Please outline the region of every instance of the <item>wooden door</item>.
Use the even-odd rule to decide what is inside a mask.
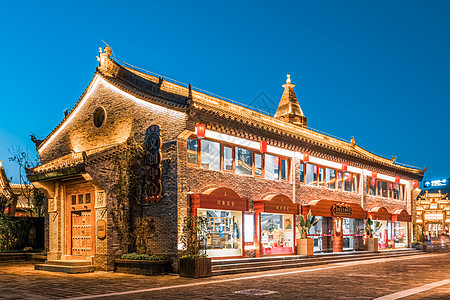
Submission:
[[[85,210],[83,211],[71,211],[72,219],[72,228],[71,232],[72,238],[72,247],[71,251],[73,256],[88,256],[92,255],[92,234],[91,211]]]
[[[67,209],[66,220],[66,253],[72,256],[72,258],[90,256],[94,255],[95,251],[95,221],[93,208],[95,199],[94,200],[95,191],[91,185],[86,183],[81,183],[79,184],[66,186],[66,205]]]

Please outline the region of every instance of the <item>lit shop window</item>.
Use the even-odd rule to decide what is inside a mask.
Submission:
[[[336,170],[328,168],[326,170],[326,177],[327,187],[331,189],[335,189],[336,187]]]
[[[204,139],[201,143],[201,166],[203,169],[216,170],[216,171],[220,170],[220,143],[209,141]]]
[[[302,182],[303,183],[305,179],[305,168],[304,164],[301,164],[300,167],[300,182]]]
[[[187,163],[189,164],[193,164],[197,165],[197,159],[198,145],[197,140],[192,139],[188,138],[190,139],[187,139]]]
[[[251,150],[236,147],[237,156],[237,160],[236,171],[237,174],[252,175],[253,161],[253,154]]]

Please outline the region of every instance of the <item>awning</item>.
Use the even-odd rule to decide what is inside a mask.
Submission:
[[[279,193],[278,195],[270,195],[261,200],[254,200],[255,212],[263,212],[281,214],[292,214],[297,215],[300,213],[299,204],[295,203],[288,197]]]
[[[302,206],[302,214],[306,215],[310,209],[312,215],[316,216],[329,217],[343,217],[357,219],[367,219],[367,213],[358,203],[344,202],[329,200],[313,200],[307,204]]]
[[[378,206],[374,206],[376,207],[373,207],[369,210],[368,215],[371,215],[373,219],[384,220],[391,220],[392,216],[385,207]]]
[[[392,221],[407,222],[411,222],[411,217],[405,209],[395,209],[392,214]]]

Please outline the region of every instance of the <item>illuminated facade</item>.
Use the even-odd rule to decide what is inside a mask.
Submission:
[[[417,198],[415,205],[415,214],[414,221],[417,228],[417,232],[424,236],[429,234],[433,237],[437,237],[442,234],[448,234],[450,231],[450,202],[448,198],[448,193],[450,190],[450,179],[442,179],[438,180],[423,181],[423,185],[424,189]]]
[[[42,164],[28,172],[29,179],[49,197],[49,260],[90,258],[98,269],[112,270],[115,257],[130,250],[120,237],[122,225],[117,216],[122,200],[116,184],[122,179],[117,176],[118,157],[129,150],[133,140],[145,150],[140,170],[145,178],[140,201],[130,210],[131,220],[149,220],[154,229],[146,240],[146,252],[165,255],[172,260],[175,270],[180,249],[181,221],[188,214],[206,217],[209,225],[207,252],[210,257],[247,257],[295,254],[298,215],[310,211],[322,219],[309,234],[315,239],[315,251],[359,250],[363,248],[363,226],[368,213],[386,218],[386,246],[395,247],[395,239],[402,239],[396,247],[408,246],[410,239],[411,194],[425,171],[404,166],[369,152],[356,144],[354,139],[348,142],[308,129],[306,117],[301,109],[289,75],[275,117],[266,115],[197,90],[120,64],[111,59],[111,50],[107,47],[98,57],[99,67],[87,89],[73,109],[45,140],[37,145]]]

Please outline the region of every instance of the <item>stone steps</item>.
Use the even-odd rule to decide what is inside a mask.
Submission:
[[[295,268],[344,262],[358,261],[372,259],[379,259],[391,257],[398,257],[422,254],[424,252],[413,249],[403,249],[401,250],[381,251],[376,253],[372,252],[329,253],[319,254],[313,257],[303,256],[298,256],[294,255],[281,257],[271,257],[235,259],[231,260],[212,260],[212,272],[213,276],[266,271],[274,270],[278,269]]]
[[[52,272],[60,272],[72,274],[94,272],[95,270],[95,266],[91,264],[91,262],[84,260],[54,260],[50,261],[46,260],[45,264],[35,264],[35,270],[47,271]]]

